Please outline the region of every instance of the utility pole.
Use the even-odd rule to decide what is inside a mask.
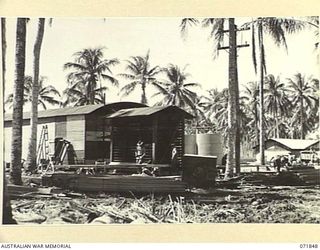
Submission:
[[[228,116],[228,151],[229,151],[226,170],[226,176],[228,175],[227,170],[232,171],[234,164],[236,168],[236,174],[239,175],[240,173],[240,149],[241,145],[240,140],[240,122],[239,91],[238,77],[237,64],[237,49],[250,46],[247,43],[238,45],[237,42],[237,31],[243,31],[251,29],[249,28],[245,28],[237,29],[237,27],[234,23],[234,18],[229,18],[229,30],[224,30],[221,32],[229,34],[229,46],[222,46],[217,49],[220,50],[229,50],[229,85]]]

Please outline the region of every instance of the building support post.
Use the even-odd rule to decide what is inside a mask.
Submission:
[[[156,115],[153,120],[152,123],[153,127],[152,132],[152,163],[154,164],[158,163],[157,154],[158,137],[158,115]]]

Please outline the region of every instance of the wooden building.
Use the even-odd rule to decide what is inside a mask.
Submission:
[[[124,108],[145,107],[143,104],[131,102],[117,102],[104,105],[100,104],[96,105],[91,105],[76,107],[71,107],[49,110],[39,111],[38,128],[38,142],[43,125],[47,125],[48,129],[48,139],[51,143],[57,138],[62,138],[68,140],[71,144],[73,148],[76,162],[91,163],[98,159],[109,159],[110,151],[110,127],[107,122],[105,116]],[[10,163],[10,159],[12,124],[12,114],[5,114],[4,121],[4,135],[5,161]],[[28,143],[30,136],[30,113],[23,113],[23,147],[22,158],[26,160],[27,154]]]
[[[302,151],[312,151],[319,152],[320,140],[302,139],[291,139],[275,138],[271,138],[265,141],[265,156],[267,161],[268,161],[273,157],[277,155],[292,154],[298,157]],[[259,150],[259,146],[254,147],[254,148],[256,152],[257,154]]]
[[[181,109],[175,106],[167,106],[165,107],[143,107],[124,109],[118,111],[105,117],[110,121],[111,129],[111,147],[110,160],[113,162],[123,162],[134,163],[136,146],[138,141],[143,141],[146,155],[142,161],[156,164],[170,164],[173,146],[177,151],[177,166],[181,166],[182,158],[184,151],[184,125],[185,119],[191,119],[193,116]]]

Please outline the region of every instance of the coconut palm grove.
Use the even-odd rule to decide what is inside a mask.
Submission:
[[[2,52],[2,80],[4,88],[4,159],[5,179],[3,224],[47,224],[178,223],[320,223],[319,210],[320,181],[319,90],[319,16],[304,17],[180,18],[105,18],[97,19],[29,18],[1,18]]]

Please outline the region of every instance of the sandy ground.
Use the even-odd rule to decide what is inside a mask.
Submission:
[[[100,224],[125,223],[240,223],[320,223],[320,187],[267,186],[263,185],[243,185],[233,189],[194,190],[182,196],[175,196],[168,195],[156,196],[150,195],[137,197],[130,193],[125,196],[105,194],[67,195],[60,194],[47,198],[30,198],[26,199],[18,198],[11,201],[14,217],[19,224],[64,224],[68,223],[77,224],[93,223]]]

